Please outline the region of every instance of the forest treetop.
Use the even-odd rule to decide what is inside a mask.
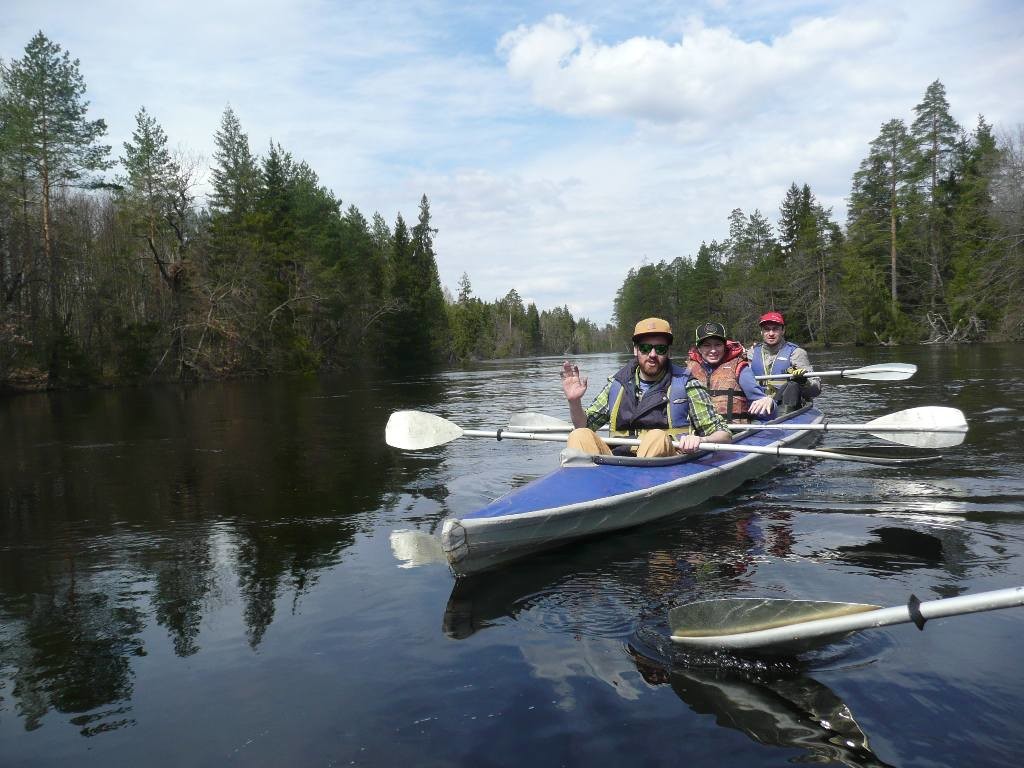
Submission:
[[[368,217],[324,187],[314,169],[274,141],[262,155],[254,153],[239,117],[228,106],[215,135],[207,206],[197,202],[197,182],[204,170],[186,150],[175,149],[156,116],[139,106],[131,139],[118,148],[105,145],[106,123],[89,115],[85,81],[70,54],[39,32],[0,72],[0,379],[15,384],[43,375],[51,386],[146,377],[199,378],[251,372],[312,371],[347,365],[368,349],[381,350],[375,361],[405,365],[478,357],[624,349],[622,328],[600,327],[562,307],[544,311],[523,302],[514,287],[493,302],[476,299],[467,273],[453,296],[440,286],[429,199],[423,194],[415,222]],[[666,254],[658,262],[630,271],[616,297],[616,316],[625,328],[641,315],[662,314],[683,326],[711,318],[746,332],[755,314],[770,306],[785,310],[797,335],[812,342],[920,340],[945,330],[1013,339],[1020,333],[1020,154],[1019,135],[996,136],[982,118],[969,134],[951,119],[941,82],[933,82],[909,124],[897,118],[884,125],[853,180],[848,221],[840,228],[806,184],[788,190],[777,230],[759,214],[733,210],[727,242],[705,244],[696,255]]]

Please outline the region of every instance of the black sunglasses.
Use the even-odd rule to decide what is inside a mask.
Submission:
[[[668,344],[637,343],[637,349],[643,354],[649,354],[652,349],[659,355],[663,356],[667,354],[669,348]]]

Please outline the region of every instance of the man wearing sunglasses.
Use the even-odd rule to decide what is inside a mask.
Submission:
[[[612,436],[639,437],[642,443],[634,450],[638,457],[667,456],[677,452],[696,453],[701,442],[731,442],[731,434],[723,417],[717,413],[705,387],[690,375],[689,370],[675,365],[668,356],[674,335],[668,321],[651,317],[637,323],[632,337],[634,359],[615,374],[590,406],[584,410],[581,402],[587,388],[588,379],[580,376],[578,367],[567,361],[563,363],[561,375],[564,393],[569,405],[571,419],[576,429],[569,435],[568,446],[590,453],[607,455],[614,452],[594,432],[602,426],[609,425]],[[615,453],[626,452],[620,447]]]

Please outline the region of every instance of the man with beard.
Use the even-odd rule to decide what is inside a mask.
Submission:
[[[701,442],[731,443],[731,434],[723,417],[716,412],[706,388],[690,374],[689,370],[673,364],[668,353],[673,340],[672,327],[664,319],[652,317],[637,322],[632,339],[634,359],[616,373],[589,407],[584,410],[581,401],[587,389],[587,379],[580,376],[578,367],[565,360],[561,373],[563,389],[575,430],[569,435],[568,446],[588,453],[609,455],[614,452],[593,431],[608,423],[612,437],[640,437],[640,446],[627,451],[641,457],[654,457],[697,452]],[[621,446],[614,453],[627,453]]]

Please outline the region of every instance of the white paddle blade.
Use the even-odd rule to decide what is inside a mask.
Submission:
[[[917,372],[917,365],[905,363],[886,363],[867,366],[860,368],[846,370],[840,374],[844,377],[878,381],[897,381],[909,379]]]
[[[877,418],[866,424],[874,431],[883,433],[887,430],[907,433],[899,442],[921,448],[944,448],[959,445],[964,441],[968,426],[963,412],[955,408],[939,406],[925,406],[909,409]],[[894,439],[882,433],[875,436]]]
[[[463,433],[462,428],[452,422],[432,414],[409,410],[392,412],[386,425],[385,434],[386,443],[393,447],[408,450],[419,450],[445,444],[459,438]]]

